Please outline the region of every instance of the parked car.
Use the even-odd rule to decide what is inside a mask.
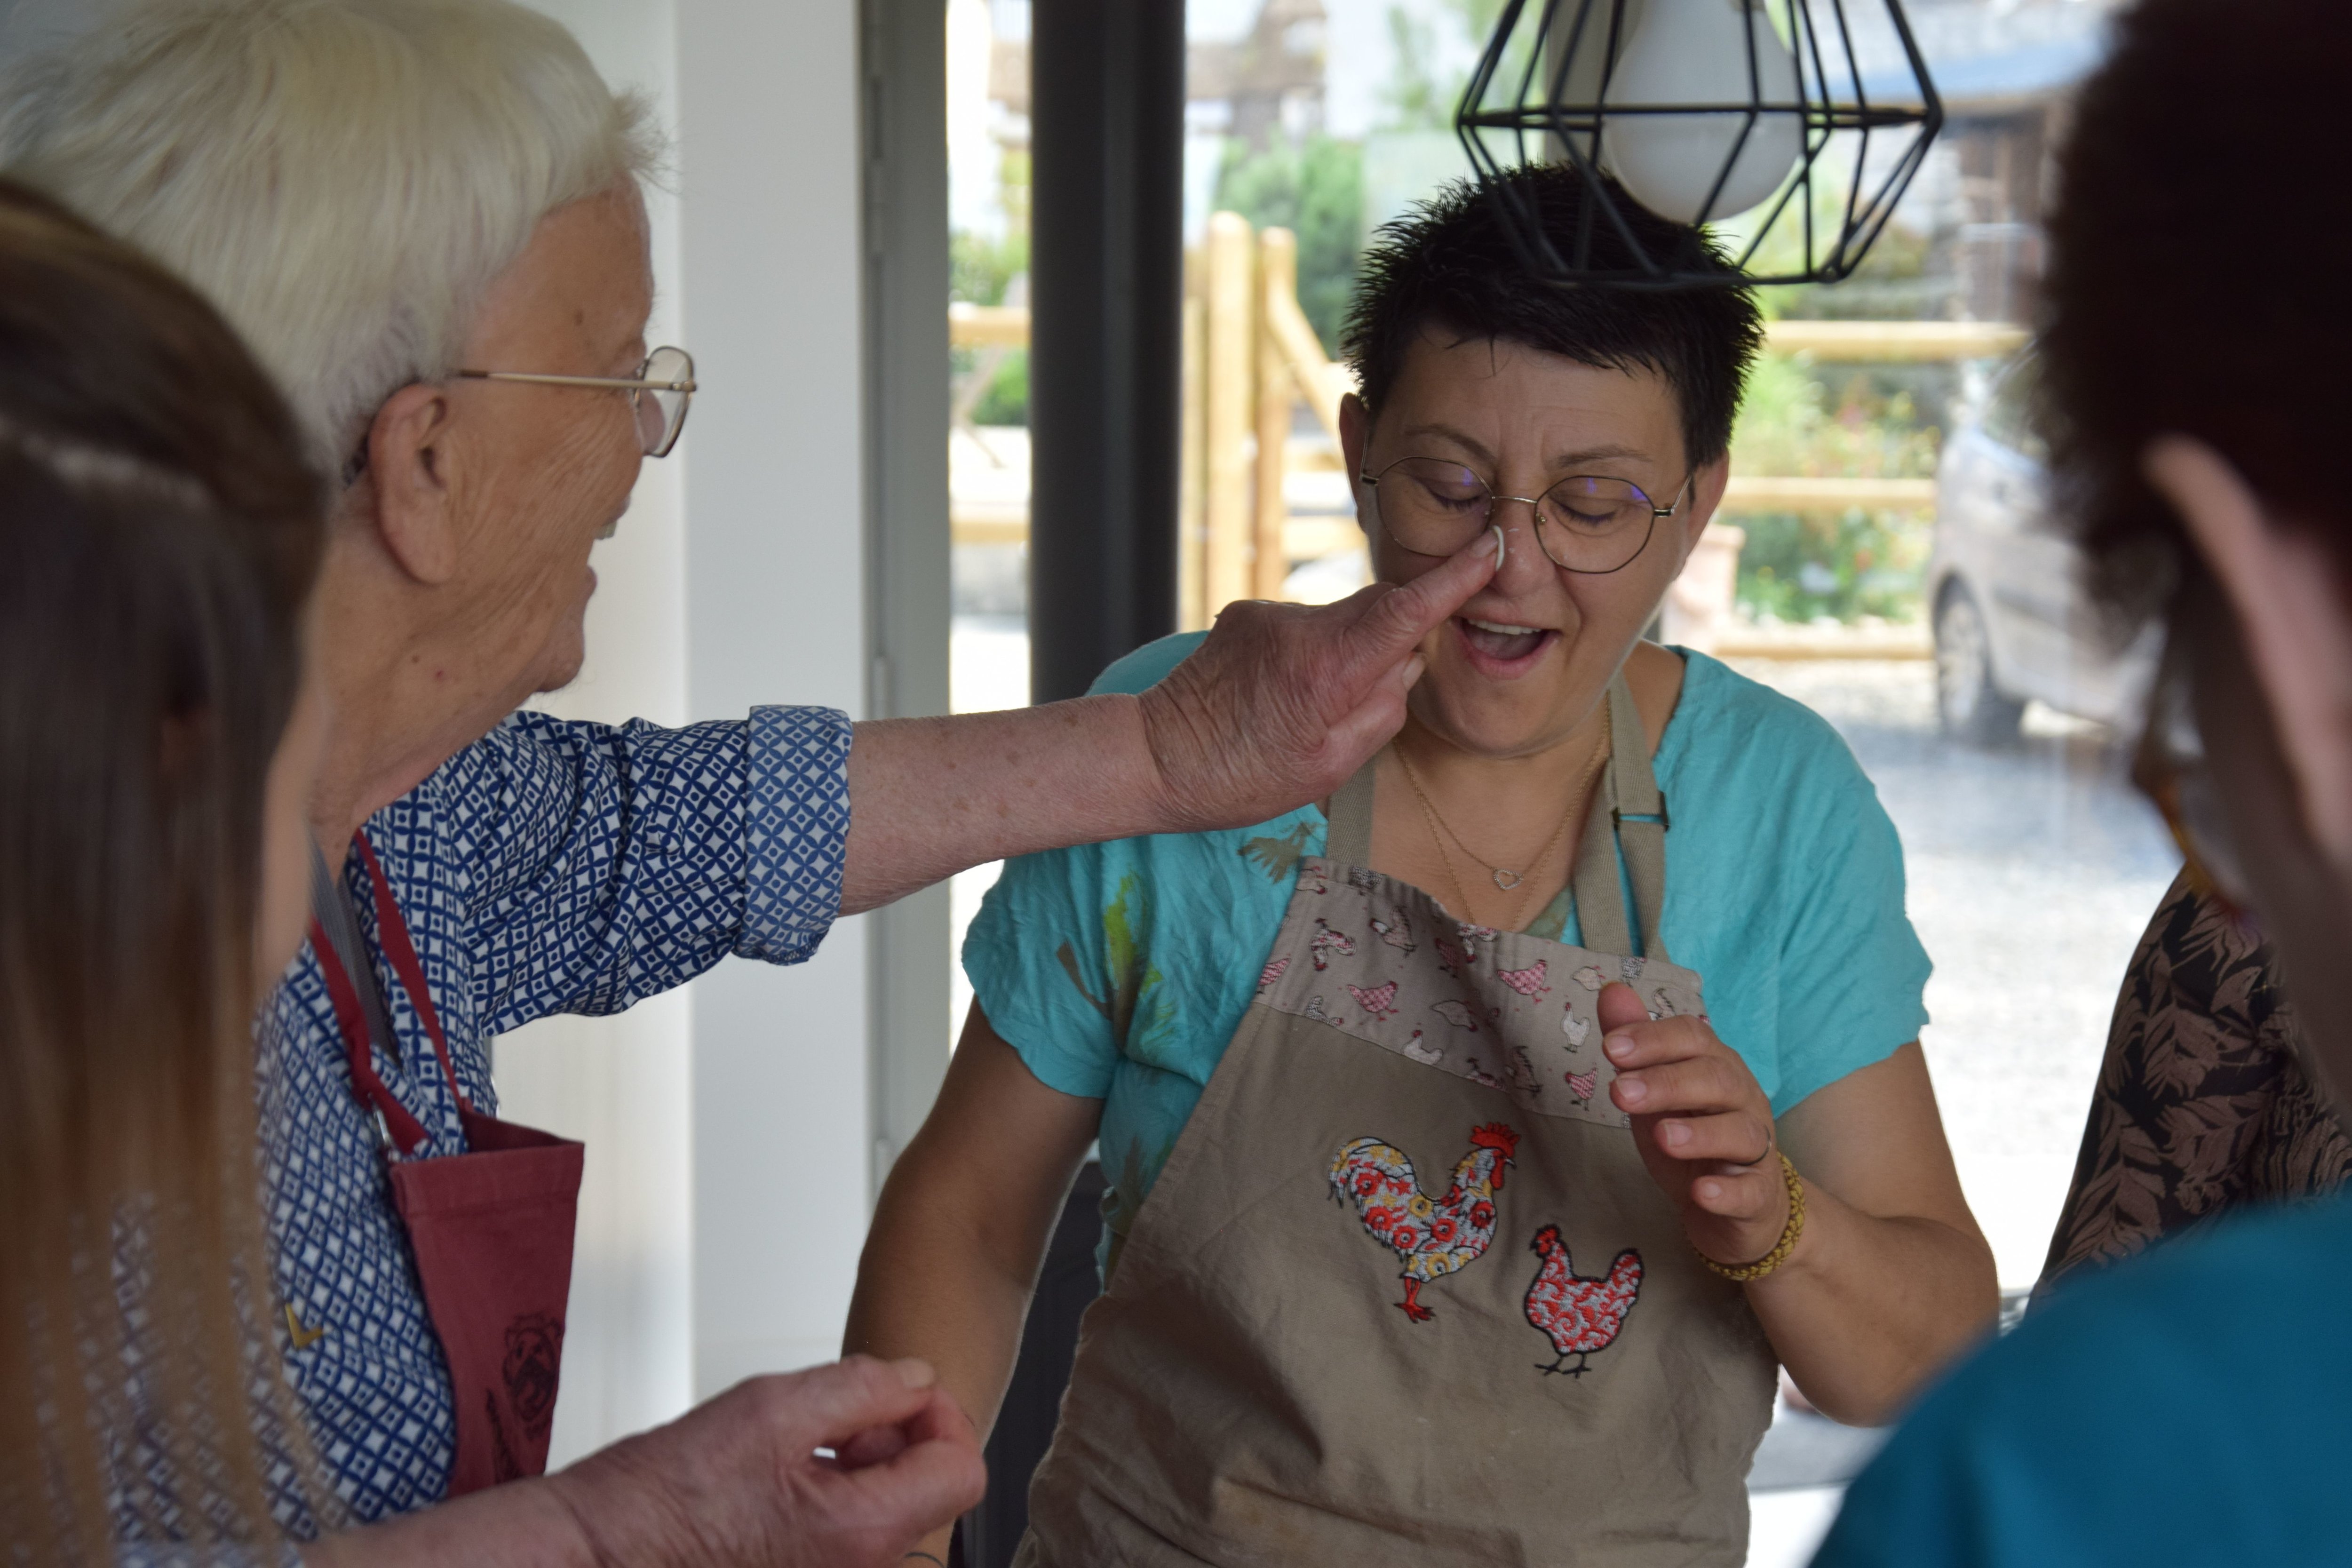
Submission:
[[[2052,514],[2047,447],[2032,420],[2036,363],[2030,349],[2001,369],[1980,405],[1963,416],[1945,446],[1939,468],[1934,542],[1924,583],[1934,634],[1938,712],[1945,733],[1978,744],[1998,744],[2016,738],[2026,701],[2035,699],[2062,712],[2111,724],[2126,719],[2145,687],[2153,659],[2145,640],[2118,647],[2084,589],[2084,558]]]

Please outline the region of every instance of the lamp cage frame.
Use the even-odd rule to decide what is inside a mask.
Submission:
[[[1836,282],[1851,276],[1883,233],[1943,123],[1943,108],[1899,0],[1851,0],[1883,14],[1916,94],[1866,87],[1847,0],[1725,0],[1743,19],[1762,11],[1795,57],[1796,99],[1767,97],[1753,25],[1744,26],[1749,91],[1746,101],[1610,104],[1609,89],[1633,33],[1626,16],[1640,0],[1507,0],[1456,110],[1455,132],[1520,260],[1535,276],[1559,286],[1668,290],[1750,285]],[[1802,152],[1791,173],[1760,206],[1748,238],[1733,255],[1739,271],[1695,270],[1642,244],[1620,205],[1633,198],[1605,174],[1610,121],[1639,116],[1744,115],[1696,221],[1697,226],[1744,215],[1713,210],[1762,117],[1795,116],[1802,122]],[[1499,178],[1507,169],[1534,162],[1570,162],[1582,178],[1579,209],[1564,247],[1540,222],[1526,193]],[[1748,272],[1788,224],[1796,226],[1802,264],[1754,276]],[[1633,267],[1595,267],[1592,240],[1604,224],[1634,261]],[[1823,157],[1841,138],[1852,152],[1851,165],[1826,212],[1817,198],[1835,174]],[[1872,148],[1907,134],[1897,153],[1873,176]],[[1596,73],[1588,50],[1601,51]]]

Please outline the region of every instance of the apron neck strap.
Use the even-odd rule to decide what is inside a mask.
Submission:
[[[319,918],[310,921],[310,938],[344,1042],[354,1095],[363,1107],[382,1117],[385,1130],[403,1156],[412,1153],[426,1136],[423,1125],[393,1095],[374,1069],[366,1013],[357,988]],[[467,1112],[473,1108],[456,1079],[446,1039],[412,940],[380,862],[363,833],[353,838],[370,875],[378,926],[378,940],[425,1027],[455,1098]]]
[[[1612,752],[1602,788],[1596,790],[1570,879],[1584,946],[1597,952],[1633,955],[1635,950],[1617,862],[1621,853],[1640,921],[1641,955],[1664,961],[1668,957],[1658,927],[1664,894],[1664,839],[1669,823],[1664,797],[1657,786],[1642,720],[1621,669],[1607,688],[1607,739]],[[1369,866],[1377,754],[1331,796],[1324,858],[1341,866]]]
[[[1329,804],[1325,858],[1344,866],[1370,866],[1375,772],[1381,752],[1376,752],[1333,795]]]
[[[447,1043],[408,929],[390,889],[387,876],[363,831],[353,839],[370,875],[374,906],[377,917],[379,942],[406,991],[442,1065],[452,1093],[461,1107],[469,1111],[473,1109],[456,1079]]]
[[[1612,680],[1607,696],[1612,753],[1603,788],[1596,792],[1570,878],[1582,945],[1596,952],[1634,954],[1633,921],[1628,919],[1624,884],[1630,881],[1633,913],[1639,921],[1641,956],[1666,961],[1668,957],[1659,927],[1664,904],[1665,836],[1669,824],[1665,801],[1656,784],[1644,727],[1622,671]]]

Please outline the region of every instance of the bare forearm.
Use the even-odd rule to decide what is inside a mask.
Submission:
[[[887,1187],[863,1258],[845,1337],[845,1354],[866,1353],[889,1359],[918,1355],[935,1366],[941,1383],[972,1420],[977,1438],[984,1445],[1008,1386],[1019,1345],[1037,1258],[1004,1260],[970,1226],[929,1214],[902,1188],[895,1194]],[[943,1562],[949,1558],[950,1530],[942,1529],[918,1544]]]
[[[1806,1226],[1798,1247],[1781,1268],[1747,1287],[1752,1308],[1794,1381],[1822,1412],[1850,1424],[1876,1424],[1889,1419],[1932,1373],[1992,1327],[1999,1304],[1991,1251],[1979,1237],[1931,1219],[1867,1215],[1819,1187],[1808,1187]]]
[[[1010,1378],[1028,1304],[1036,1259],[1024,1272],[1006,1266],[982,1237],[953,1221],[891,1212],[887,1194],[863,1258],[845,1336],[845,1354],[866,1353],[887,1359],[917,1356],[929,1362],[983,1439],[991,1429]]]
[[[974,865],[1052,847],[1128,837],[1171,828],[1137,698],[1101,696],[1028,709],[944,718],[870,721],[856,725],[848,766],[852,809],[842,901],[844,914],[873,909]]]
[[[302,1548],[302,1561],[310,1568],[431,1568],[459,1560],[486,1568],[601,1568],[586,1533],[551,1482],[543,1479],[513,1483],[361,1530],[329,1537]]]

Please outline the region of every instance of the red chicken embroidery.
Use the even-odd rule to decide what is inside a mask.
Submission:
[[[1643,1274],[1643,1260],[1633,1248],[1621,1251],[1605,1279],[1583,1279],[1573,1274],[1569,1250],[1555,1225],[1545,1225],[1536,1233],[1530,1247],[1544,1259],[1524,1301],[1528,1322],[1548,1336],[1557,1354],[1553,1363],[1536,1363],[1542,1373],[1581,1376],[1590,1355],[1613,1343],[1635,1302]],[[1571,1354],[1578,1359],[1573,1366],[1564,1364]]]
[[[1393,1016],[1398,983],[1391,981],[1377,986],[1365,988],[1348,984],[1345,987],[1356,999],[1361,1008],[1376,1020]]]
[[[1433,1200],[1421,1192],[1412,1161],[1400,1150],[1375,1138],[1359,1138],[1339,1150],[1328,1171],[1334,1200],[1353,1202],[1366,1231],[1403,1258],[1404,1299],[1396,1304],[1412,1322],[1429,1321],[1433,1312],[1417,1302],[1419,1286],[1463,1268],[1486,1252],[1496,1225],[1494,1194],[1501,1190],[1520,1135],[1506,1123],[1488,1123],[1472,1130],[1472,1148],[1455,1165],[1452,1183],[1442,1199]]]

